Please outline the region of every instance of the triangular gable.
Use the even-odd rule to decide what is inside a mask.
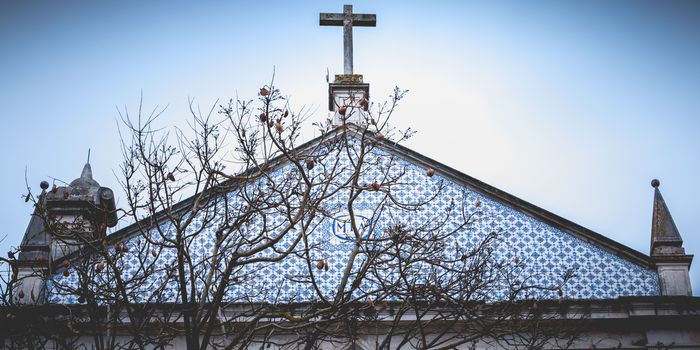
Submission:
[[[571,270],[575,275],[563,289],[564,297],[575,299],[608,299],[622,296],[659,295],[658,277],[648,257],[631,249],[425,157],[404,147],[390,143],[370,134],[379,146],[373,150],[368,160],[371,165],[362,173],[362,186],[381,181],[382,167],[395,165],[389,174],[402,174],[402,181],[391,189],[392,196],[406,203],[427,202],[419,211],[390,205],[375,211],[382,192],[369,191],[356,199],[353,205],[354,214],[363,219],[366,226],[375,228],[366,235],[380,235],[387,232],[388,228],[401,226],[411,230],[423,229],[427,232],[456,230],[458,232],[444,239],[444,254],[457,257],[492,233],[498,232],[498,243],[494,245],[495,253],[502,263],[516,262],[529,283],[553,289],[548,293],[539,292],[532,297],[557,298],[554,288],[562,275]],[[323,297],[330,297],[336,290],[354,241],[348,238],[346,199],[343,192],[325,202],[324,211],[314,220],[314,234],[309,237],[308,251],[290,255],[278,262],[247,265],[234,272],[237,280],[227,291],[230,302],[303,302],[317,300],[318,296],[309,279],[313,278]],[[141,247],[146,243],[137,227],[132,225],[113,235],[110,239],[129,247],[129,252],[121,254],[123,274],[127,277],[138,275],[139,266],[152,264],[153,269],[136,288],[145,302],[174,302],[178,300],[176,285],[165,281],[176,256],[174,249],[160,249],[155,257],[149,257],[150,249]],[[205,282],[205,271],[211,267],[210,253],[216,245],[215,226],[189,243],[188,248],[203,278],[198,278],[195,288],[201,288]],[[79,285],[78,275],[69,273],[67,277],[59,273],[55,278],[51,301],[62,303],[76,302],[77,298],[64,292]],[[252,232],[264,232],[274,239],[274,231],[285,218],[268,215],[265,219],[251,222],[237,233],[240,238]],[[396,277],[393,271],[381,271],[375,276],[376,280],[368,279],[366,288]],[[468,227],[460,227],[456,217],[479,211],[478,220]],[[281,161],[271,173],[273,178],[283,177],[290,172],[290,165]],[[235,190],[227,196],[227,207],[235,209],[241,203]],[[336,165],[351,167],[352,154],[339,154]],[[493,301],[502,298],[505,291],[496,286],[490,291]],[[280,241],[279,248],[284,249],[295,245],[292,235]],[[299,148],[302,152],[318,146],[318,138]],[[151,290],[163,290],[156,300],[147,298]],[[155,228],[147,232],[152,240],[159,236]],[[170,226],[161,223],[159,231],[167,233]],[[434,177],[426,174],[428,167],[436,170]],[[212,215],[224,215],[221,205]],[[263,258],[272,252],[261,252],[259,257]],[[112,283],[106,278],[99,283]]]

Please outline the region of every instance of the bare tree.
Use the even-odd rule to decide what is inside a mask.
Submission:
[[[553,341],[572,338],[557,322],[557,300],[573,272],[568,270],[549,284],[540,284],[514,251],[504,251],[498,226],[485,235],[470,234],[475,226],[490,220],[481,210],[481,200],[454,190],[433,166],[422,167],[403,159],[398,145],[410,137],[413,131],[394,129],[388,121],[406,92],[396,89],[388,102],[370,105],[363,99],[338,109],[341,116],[361,110],[364,123],[315,123],[320,136],[312,142],[298,143],[306,112],[294,112],[273,83],[261,88],[257,100],[234,100],[201,114],[191,101],[189,129],[158,128],[158,117],[164,110],[143,111],[140,105],[135,115],[122,110],[122,161],[119,178],[124,191],[124,207],[118,210],[120,220],[134,223],[107,237],[93,232],[106,229],[91,216],[67,223],[45,214],[41,195],[35,199],[37,210],[54,238],[75,245],[74,252],[51,264],[47,310],[30,317],[29,306],[17,306],[10,291],[19,278],[8,273],[8,289],[2,290],[9,319],[20,316],[33,325],[29,334],[14,327],[7,343],[22,347],[41,347],[50,342],[62,348],[147,349],[175,346],[193,349],[293,348],[352,347],[361,338],[372,347],[384,349],[447,349],[485,344],[511,348],[566,347]],[[1,259],[9,267],[14,259]]]

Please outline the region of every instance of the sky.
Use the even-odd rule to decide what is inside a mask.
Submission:
[[[354,29],[355,71],[371,84],[372,101],[386,100],[395,85],[410,91],[392,119],[396,127],[413,129],[418,132],[405,146],[648,255],[653,194],[650,179],[661,179],[660,189],[683,236],[687,253],[700,254],[700,59],[700,2],[686,1],[351,1],[356,13],[376,13],[378,27]],[[318,26],[318,12],[341,12],[344,1],[114,1],[4,1],[0,2],[0,146],[3,162],[0,191],[1,252],[19,244],[33,208],[23,202],[27,182],[37,194],[40,181],[55,178],[68,182],[79,176],[89,148],[95,179],[121,196],[117,179],[119,160],[118,109],[136,111],[142,94],[145,108],[168,107],[159,122],[163,127],[186,126],[190,98],[204,110],[231,98],[254,98],[259,87],[269,82],[274,71],[276,85],[289,97],[291,106],[313,111],[307,126],[327,118],[326,72],[342,74],[342,28]],[[700,262],[695,261],[690,274],[695,296],[700,294]]]

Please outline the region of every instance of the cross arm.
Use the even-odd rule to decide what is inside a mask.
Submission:
[[[323,26],[343,26],[343,21],[344,19],[343,14],[327,13],[320,13],[320,25]]]
[[[344,26],[344,14],[328,13],[320,13],[320,26]],[[352,14],[353,22],[352,26],[376,27],[376,14]]]
[[[353,26],[375,27],[376,27],[376,15],[374,14],[353,14]]]

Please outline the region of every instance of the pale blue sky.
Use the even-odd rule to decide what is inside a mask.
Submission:
[[[700,252],[700,1],[543,1],[539,2],[397,1],[353,1],[356,12],[377,13],[378,27],[355,29],[355,71],[365,75],[375,101],[385,98],[395,85],[412,90],[393,120],[399,127],[411,126],[419,132],[406,146],[640,251],[648,254],[653,192],[649,182],[656,176],[690,253]],[[326,118],[326,67],[332,74],[342,72],[341,28],[318,27],[318,12],[340,12],[345,1],[318,1],[212,2],[91,2],[64,1],[0,2],[0,98],[2,125],[0,138],[3,160],[0,218],[3,224],[1,252],[20,242],[32,208],[23,203],[25,165],[30,185],[37,191],[39,182],[52,176],[68,182],[78,176],[90,147],[95,178],[103,185],[119,190],[114,174],[119,160],[116,106],[136,107],[142,90],[146,106],[169,105],[162,125],[183,125],[186,121],[188,96],[208,108],[217,98],[254,97],[258,87],[268,81],[274,68],[278,85],[290,96],[293,107],[307,106],[316,112],[311,122]],[[700,263],[696,262],[691,272],[695,295],[700,295]]]

